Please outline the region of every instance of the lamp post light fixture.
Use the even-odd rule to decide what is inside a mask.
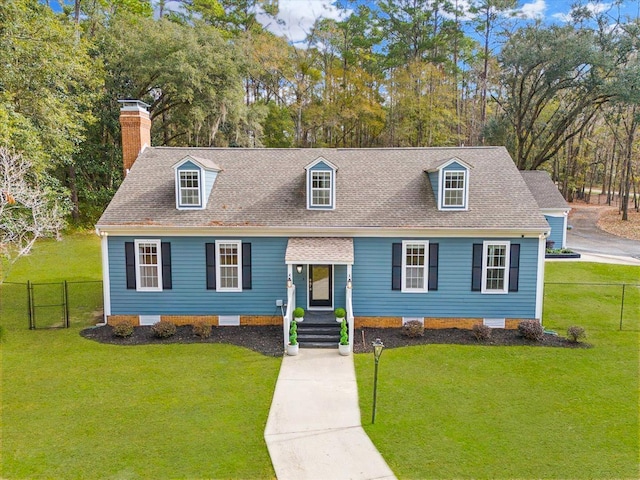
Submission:
[[[375,422],[376,409],[377,387],[378,369],[379,359],[382,353],[384,346],[379,337],[372,343],[374,354],[375,367],[374,374],[374,380],[373,399],[372,420],[372,424],[376,423]]]
[[[303,270],[303,265],[299,264],[297,265],[296,266],[296,270],[298,274],[301,274]]]

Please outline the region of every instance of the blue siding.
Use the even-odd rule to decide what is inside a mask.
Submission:
[[[463,165],[455,161],[443,168],[444,171],[460,171],[462,170],[467,171],[467,168]]]
[[[280,309],[275,307],[275,299],[286,299],[286,280],[287,268],[284,262],[285,251],[287,242],[287,238],[228,238],[252,243],[252,289],[241,292],[218,292],[206,289],[205,243],[211,243],[223,237],[161,237],[163,242],[171,242],[173,289],[160,292],[141,292],[126,289],[124,242],[135,241],[133,237],[108,237],[109,253],[112,314],[238,315],[265,315],[280,314]],[[159,237],[135,237],[137,239]]]
[[[309,169],[309,171],[332,171],[333,169],[331,166],[326,163],[322,161],[321,161]]]
[[[200,167],[191,161],[190,160],[185,162],[177,168],[178,171],[189,170],[201,170],[201,167]]]
[[[550,235],[547,240],[554,241],[554,248],[564,248],[563,242],[563,231],[565,228],[565,217],[556,217],[548,215],[544,215],[550,227]]]
[[[438,290],[425,293],[406,293],[391,290],[391,261],[392,243],[398,243],[408,238],[384,239],[355,238],[354,242],[355,262],[353,269],[353,303],[355,316],[414,316],[437,317],[511,317],[535,318],[538,239],[501,239],[521,244],[519,291],[506,294],[485,294],[471,291],[472,244],[483,242],[482,238],[471,239],[463,238],[427,239],[439,243],[439,281]]]
[[[438,201],[439,183],[439,175],[438,171],[434,171],[436,172],[429,172],[428,175],[432,188],[436,201],[437,202]]]
[[[521,245],[519,291],[506,294],[485,294],[471,291],[472,244],[482,242],[483,238],[443,238],[426,240],[439,243],[439,290],[425,293],[406,293],[391,290],[391,268],[392,244],[410,238],[354,238],[355,260],[353,267],[353,303],[355,316],[492,317],[535,318],[538,239],[508,238],[495,240],[508,240]],[[286,299],[287,267],[284,262],[287,238],[227,238],[252,243],[252,289],[241,292],[218,292],[206,289],[205,243],[210,243],[224,238],[220,237],[159,237],[164,242],[171,242],[173,289],[160,292],[141,292],[126,289],[125,254],[125,242],[137,239],[158,237],[119,237],[109,236],[108,241],[112,314],[237,315],[272,315],[281,313],[275,306],[275,299]],[[346,266],[337,264],[334,268],[334,307],[345,307]],[[307,307],[307,265],[300,276],[293,268],[293,280],[297,287],[297,306]]]
[[[206,170],[204,172],[204,187],[205,189],[204,191],[205,207],[207,202],[213,188],[218,172]]]

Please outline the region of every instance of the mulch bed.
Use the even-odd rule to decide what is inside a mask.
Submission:
[[[194,335],[191,326],[179,326],[175,335],[165,339],[155,337],[150,326],[135,327],[133,335],[126,338],[114,336],[112,326],[97,326],[82,330],[80,334],[85,338],[104,343],[122,345],[213,343],[223,343],[244,347],[268,356],[281,356],[283,352],[283,332],[280,326],[234,326],[213,327],[210,338],[201,338]],[[536,342],[525,339],[519,335],[517,330],[493,329],[489,340],[483,341],[476,340],[472,331],[460,329],[425,329],[424,337],[410,338],[403,335],[401,328],[361,328],[354,331],[354,353],[372,352],[371,343],[377,338],[381,339],[387,349],[428,344],[448,344],[471,345],[589,348],[590,344],[570,342],[566,339],[552,334],[545,334],[542,342]]]

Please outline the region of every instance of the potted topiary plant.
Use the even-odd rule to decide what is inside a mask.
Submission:
[[[302,322],[304,319],[304,310],[302,307],[298,307],[294,309],[293,315],[296,322]]]
[[[295,320],[291,322],[289,333],[289,342],[287,346],[287,354],[291,356],[297,355],[299,350],[299,345],[297,339],[297,325]]]
[[[336,308],[334,312],[335,314],[336,321],[339,323],[344,321],[345,320],[346,312],[344,308],[338,307],[340,308]]]
[[[349,355],[350,351],[349,339],[348,334],[348,329],[346,320],[343,320],[341,324],[339,345],[338,346],[339,354],[345,356]]]

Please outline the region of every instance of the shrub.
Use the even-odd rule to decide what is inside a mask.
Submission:
[[[336,308],[334,313],[336,318],[343,318],[346,316],[346,312],[344,308]]]
[[[293,314],[294,318],[300,318],[304,317],[304,309],[301,307],[297,307],[296,309],[295,307]]]
[[[544,329],[540,322],[533,320],[523,320],[518,325],[518,330],[520,335],[525,338],[529,340],[536,341],[542,341],[544,334]]]
[[[412,338],[420,337],[424,335],[424,327],[423,323],[417,320],[412,320],[405,323],[402,328],[402,334],[407,337]]]
[[[348,333],[348,329],[346,320],[341,321],[340,340],[340,345],[348,345],[349,343]]]
[[[132,322],[128,320],[123,320],[113,326],[113,333],[115,336],[124,338],[129,337],[133,334],[134,330],[134,326]]]
[[[289,334],[289,344],[292,345],[297,345],[297,323],[295,320],[291,322]]]
[[[584,328],[580,326],[572,325],[567,330],[567,336],[569,341],[575,343],[579,342],[582,339],[586,339],[586,334]]]
[[[154,334],[157,338],[168,338],[172,336],[176,333],[177,329],[176,325],[172,322],[161,320],[152,326],[152,330]]]
[[[201,338],[208,338],[211,336],[212,328],[211,324],[203,321],[204,322],[199,322],[194,324],[192,328],[192,333],[197,336]]]
[[[478,341],[484,341],[488,340],[491,336],[492,330],[489,326],[482,324],[477,324],[472,327],[473,334]]]

